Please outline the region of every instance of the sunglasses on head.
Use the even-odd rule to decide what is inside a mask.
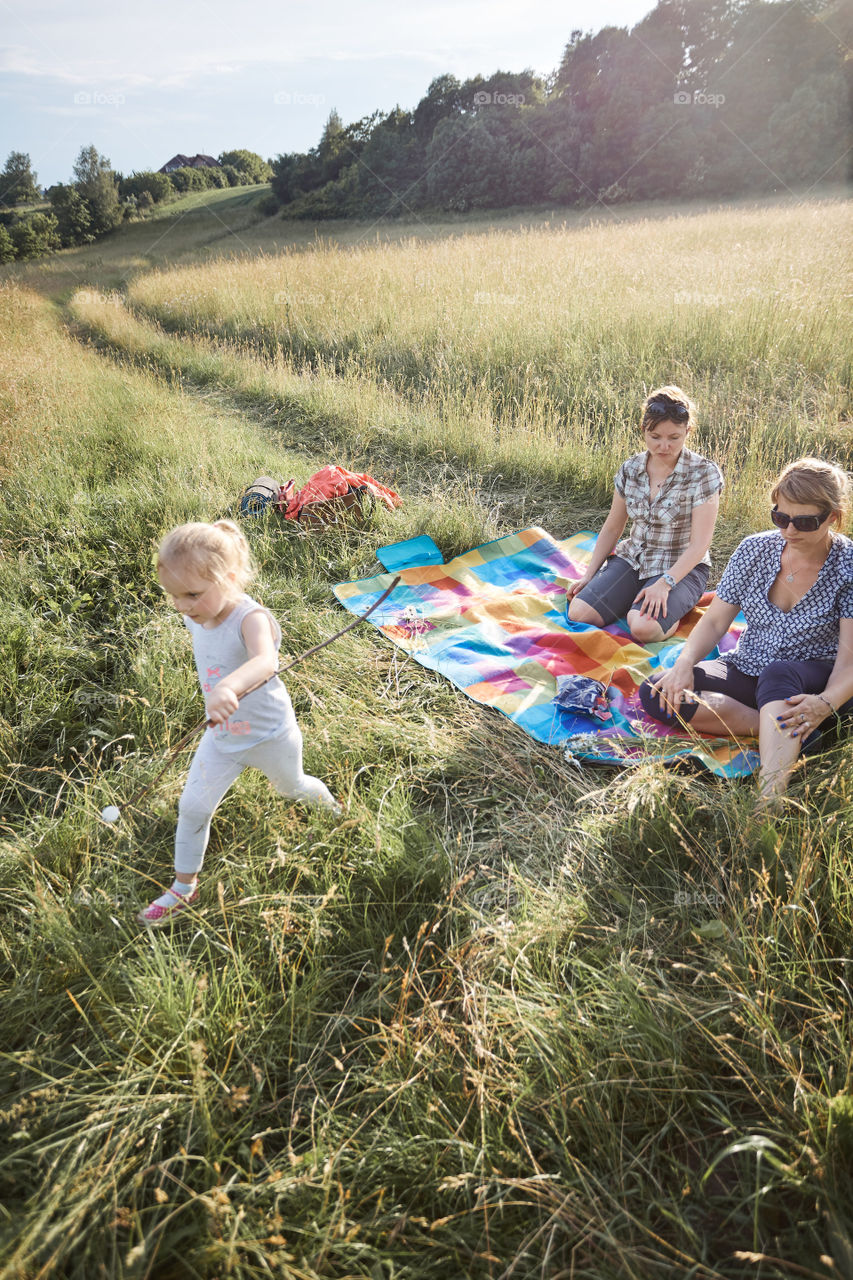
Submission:
[[[830,510],[825,511],[822,515],[802,515],[792,516],[773,507],[771,511],[771,519],[774,525],[785,530],[791,523],[798,532],[815,532],[820,526],[831,514]]]
[[[689,409],[684,405],[676,402],[668,403],[661,400],[653,400],[646,406],[646,413],[658,417],[680,423],[686,421],[689,417]]]

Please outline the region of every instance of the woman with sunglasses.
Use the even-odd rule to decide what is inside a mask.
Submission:
[[[628,459],[617,471],[611,509],[599,534],[585,575],[568,586],[568,620],[602,628],[626,615],[632,637],[641,644],[660,641],[675,631],[682,617],[692,609],[705,590],[710,567],[709,549],[714,531],[723,479],[716,464],[684,447],[692,425],[693,405],[678,386],[665,386],[651,393],[643,405],[641,424],[646,449]],[[619,542],[629,518],[633,521],[629,536]]]
[[[773,530],[748,537],[737,547],[723,574],[715,598],[691,634],[672,668],[640,687],[640,699],[647,714],[666,724],[687,723],[703,734],[758,737],[761,765],[759,780],[762,802],[772,804],[784,791],[804,742],[820,736],[816,731],[853,709],[853,542],[838,531],[850,507],[850,482],[842,469],[814,458],[803,458],[785,467],[771,492]],[[705,659],[729,628],[740,610],[748,623],[734,650],[717,659]]]

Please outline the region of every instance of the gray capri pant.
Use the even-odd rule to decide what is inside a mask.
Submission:
[[[574,596],[597,610],[605,626],[627,615],[642,588],[658,580],[663,575],[659,573],[642,578],[638,571],[620,557],[612,555],[598,571],[590,583]],[[665,615],[656,619],[665,633],[694,607],[705,591],[710,567],[703,563],[696,566],[670,590]]]
[[[340,812],[338,804],[322,781],[304,773],[302,765],[302,734],[295,721],[290,721],[281,732],[241,751],[221,751],[211,729],[207,729],[194,756],[178,808],[178,820],[175,838],[175,871],[181,874],[197,874],[202,866],[210,832],[212,816],[229,788],[248,765],[264,773],[281,795]]]

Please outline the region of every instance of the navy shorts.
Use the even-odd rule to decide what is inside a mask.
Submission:
[[[721,693],[746,706],[759,709],[769,702],[779,701],[798,694],[824,692],[835,662],[824,660],[776,661],[767,665],[758,676],[746,675],[730,662],[715,658],[693,668],[694,691],[698,693],[709,691]],[[639,698],[644,710],[651,718],[670,726],[691,720],[699,704],[685,699],[677,716],[661,707],[658,693],[647,680],[639,689]],[[853,711],[853,698],[840,706],[837,713],[847,719]],[[838,723],[837,716],[822,723],[816,732],[822,734]]]
[[[602,618],[602,625],[606,626],[627,615],[642,588],[658,580],[662,574],[641,577],[638,571],[621,557],[611,556],[599,570],[589,584],[576,594],[575,598],[581,600],[596,610]],[[670,590],[665,614],[655,619],[665,633],[695,606],[705,591],[710,567],[705,564],[698,564]]]

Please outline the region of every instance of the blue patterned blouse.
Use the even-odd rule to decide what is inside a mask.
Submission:
[[[834,533],[832,547],[815,583],[800,601],[787,613],[769,601],[768,593],[780,569],[785,540],[776,530],[748,536],[735,550],[716,590],[717,596],[728,604],[738,606],[745,616],[747,627],[734,650],[723,656],[746,675],[757,676],[771,661],[820,659],[834,661],[838,651],[840,618],[853,618],[853,542],[844,535]]]

